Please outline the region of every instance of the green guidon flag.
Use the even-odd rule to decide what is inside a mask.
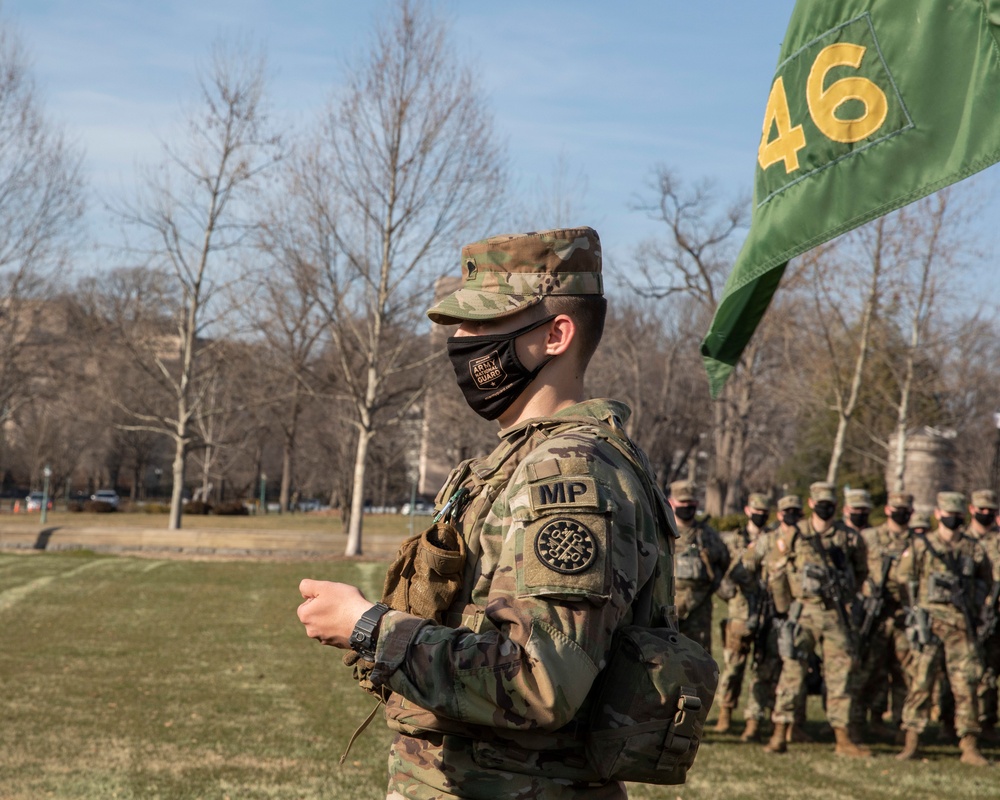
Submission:
[[[717,396],[762,317],[790,259],[811,248],[970,175],[1000,160],[1000,0],[798,0],[790,21],[766,105],[757,162],[751,227],[701,348],[713,396]]]

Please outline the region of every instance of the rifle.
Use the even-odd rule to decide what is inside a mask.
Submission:
[[[1000,597],[1000,580],[995,580],[982,612],[980,624],[977,634],[977,639],[980,645],[984,647],[987,642],[996,632],[998,620],[998,613],[997,604]]]
[[[928,550],[944,564],[954,578],[954,586],[952,590],[951,602],[962,612],[966,625],[966,638],[972,646],[981,664],[985,664],[985,654],[983,646],[976,633],[977,627],[965,591],[965,580],[953,554],[940,552],[928,544]]]
[[[755,624],[753,628],[754,637],[753,648],[754,646],[753,663],[754,667],[757,668],[766,655],[767,645],[775,614],[774,601],[764,582],[761,580],[759,590],[756,613],[753,617]]]
[[[824,596],[829,599],[835,608],[850,650],[852,657],[856,657],[858,652],[855,631],[847,611],[848,605],[839,577],[839,572],[831,562],[826,549],[818,539],[819,533],[804,537],[819,555],[823,563],[825,577],[821,589]]]
[[[859,643],[861,651],[866,651],[876,623],[881,614],[885,604],[885,588],[891,568],[896,556],[889,554],[882,556],[882,567],[879,580],[871,596],[864,598],[862,606],[864,616],[859,633]]]

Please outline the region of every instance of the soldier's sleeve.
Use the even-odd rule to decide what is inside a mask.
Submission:
[[[441,716],[468,723],[504,729],[557,729],[571,720],[584,701],[609,652],[613,633],[628,617],[638,586],[652,573],[659,554],[654,515],[632,465],[620,455],[600,450],[599,457],[615,463],[594,462],[564,454],[556,461],[525,460],[514,475],[506,495],[497,500],[486,522],[504,530],[502,553],[491,584],[485,612],[489,624],[478,632],[441,626],[394,611],[385,616],[378,640],[373,683],[386,686],[414,703]]]
[[[768,588],[774,600],[776,613],[783,614],[787,612],[793,599],[787,575],[787,570],[789,554],[789,545],[784,537],[780,534],[775,536],[774,540],[769,548],[765,562],[765,567],[767,574]]]
[[[993,579],[993,568],[986,550],[982,545],[977,543],[974,564],[975,573],[973,607],[978,608],[984,604],[990,590]]]
[[[710,553],[710,558],[713,564],[713,568],[718,576],[725,576],[730,566],[731,558],[729,548],[727,548],[720,535],[714,528],[705,525],[706,543]]]
[[[910,584],[920,581],[917,569],[918,562],[917,551],[917,543],[914,539],[902,552],[895,568],[896,578],[897,582],[905,589],[911,605],[916,604],[917,598],[910,596]]]

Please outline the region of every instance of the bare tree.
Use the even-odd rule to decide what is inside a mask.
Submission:
[[[347,554],[360,554],[368,453],[373,437],[404,420],[424,389],[427,357],[414,340],[436,276],[451,261],[461,239],[480,231],[504,186],[503,156],[492,129],[492,120],[470,71],[458,65],[442,24],[424,6],[402,0],[390,21],[379,28],[368,57],[349,74],[343,97],[328,110],[321,131],[297,163],[297,200],[306,207],[302,217],[312,228],[303,241],[300,259],[315,269],[317,292],[338,366],[336,399],[350,405],[348,418],[357,430]]]
[[[29,60],[16,33],[7,21],[0,19],[0,425],[4,425],[18,405],[31,399],[29,387],[37,372],[38,360],[29,356],[32,329],[37,326],[38,305],[29,302],[51,296],[52,280],[64,270],[70,248],[76,241],[83,209],[83,183],[81,175],[81,154],[46,117],[29,71]]]
[[[661,299],[684,298],[695,301],[699,310],[698,330],[704,330],[716,308],[735,254],[736,233],[746,225],[748,203],[741,200],[718,212],[711,183],[704,181],[688,189],[669,168],[660,166],[655,172],[650,188],[650,197],[634,206],[665,226],[665,237],[644,242],[636,252],[636,261],[642,281],[629,281],[631,289],[646,297]],[[753,380],[747,373],[753,368],[753,357],[748,354],[743,358],[712,407],[713,420],[710,428],[712,461],[707,479],[706,508],[713,515],[737,512],[743,505],[744,456],[747,446],[754,401]]]
[[[279,139],[271,132],[265,106],[265,62],[262,54],[253,54],[246,48],[230,48],[220,44],[214,48],[211,66],[200,82],[200,103],[187,114],[187,135],[180,142],[165,144],[166,159],[160,168],[147,174],[135,201],[121,210],[123,220],[142,231],[142,244],[127,247],[141,266],[159,270],[170,278],[178,303],[168,306],[174,330],[174,346],[165,348],[142,328],[120,326],[137,358],[150,366],[173,399],[174,411],[168,418],[132,409],[136,428],[154,430],[172,439],[174,448],[170,528],[180,528],[186,459],[196,433],[191,424],[204,410],[204,393],[212,382],[203,380],[206,367],[211,372],[212,334],[222,333],[229,310],[223,302],[226,288],[240,277],[237,256],[245,253],[250,222],[248,205],[262,174],[280,158]]]

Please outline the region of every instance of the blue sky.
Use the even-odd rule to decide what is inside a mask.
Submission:
[[[714,179],[723,199],[750,192],[764,105],[793,0],[718,0],[708,3],[673,0],[618,2],[511,0],[502,3],[438,0],[438,13],[449,20],[459,53],[475,65],[508,146],[516,185],[526,192],[551,173],[561,155],[572,173],[588,178],[578,222],[596,226],[613,261],[626,262],[634,245],[657,229],[630,206],[658,163],[672,166],[685,180]],[[376,16],[392,8],[386,0],[198,0],[161,0],[158,4],[128,0],[2,0],[2,16],[14,22],[30,55],[48,111],[86,149],[88,178],[97,195],[108,198],[132,185],[135,166],[160,160],[159,137],[167,136],[184,102],[196,96],[195,69],[206,61],[212,41],[221,36],[246,35],[265,44],[272,73],[271,90],[277,114],[298,128],[305,127],[338,88],[346,65],[368,39]],[[89,218],[95,238],[109,235],[97,201]]]

